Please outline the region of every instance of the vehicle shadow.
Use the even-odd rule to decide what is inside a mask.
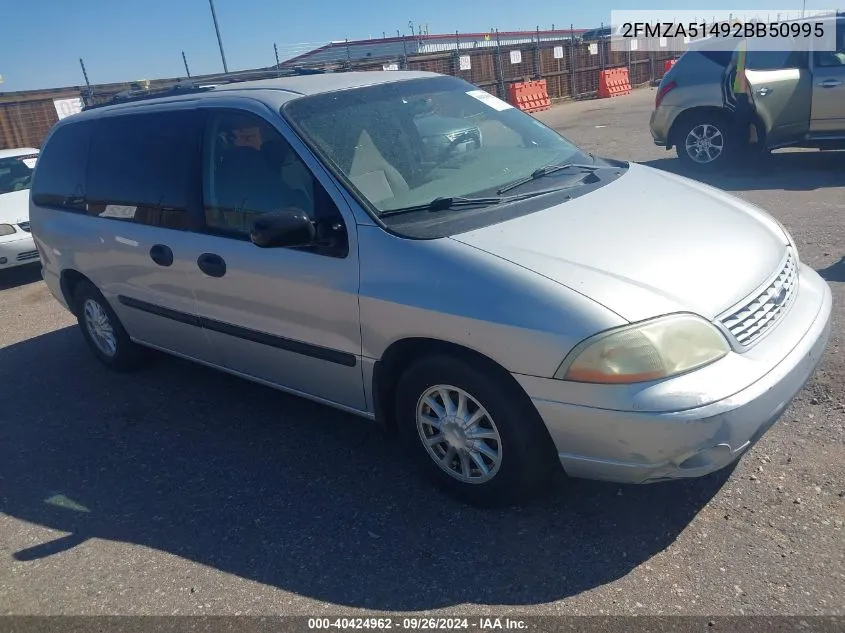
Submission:
[[[817,271],[821,277],[827,281],[840,282],[845,282],[845,256],[842,256],[838,262],[836,262],[825,268],[820,269]]]
[[[810,191],[823,188],[838,187],[845,187],[845,151],[790,151],[786,152],[775,152],[767,156],[753,157],[738,166],[719,173],[709,174],[701,173],[692,168],[687,167],[674,156],[641,162],[641,164],[685,176],[728,191],[778,190],[797,191]]]
[[[129,376],[111,373],[93,359],[75,328],[66,328],[0,350],[0,370],[7,393],[17,394],[5,403],[0,430],[1,512],[69,534],[12,554],[18,565],[57,555],[91,538],[138,544],[180,556],[223,571],[326,602],[369,609],[415,611],[461,604],[535,604],[558,600],[615,580],[669,546],[724,483],[730,469],[700,480],[626,487],[582,481],[561,482],[551,497],[519,509],[488,511],[467,507],[441,495],[410,471],[392,439],[373,423],[177,359],[156,358],[154,367]]]
[[[37,282],[42,280],[40,263],[34,263],[16,267],[0,271],[0,290],[5,290]]]

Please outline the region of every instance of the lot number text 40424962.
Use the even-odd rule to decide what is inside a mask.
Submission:
[[[523,620],[493,617],[481,617],[467,618],[463,617],[447,618],[440,617],[368,618],[323,618],[308,618],[308,630],[430,630],[434,631],[453,630],[493,631],[500,630],[523,630],[528,627]]]

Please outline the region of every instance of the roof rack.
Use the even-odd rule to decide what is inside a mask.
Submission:
[[[117,93],[110,99],[102,103],[91,104],[83,107],[83,111],[100,108],[112,105],[166,97],[207,92],[218,86],[260,79],[267,79],[305,75],[324,74],[331,71],[322,69],[298,67],[291,68],[251,71],[228,75],[214,75],[186,80],[182,80],[172,85],[158,88],[146,88],[136,83],[131,84],[130,88]]]

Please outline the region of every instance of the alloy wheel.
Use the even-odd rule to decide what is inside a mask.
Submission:
[[[418,400],[416,420],[419,436],[429,455],[447,474],[464,483],[479,484],[491,480],[500,469],[502,460],[502,441],[498,430],[490,414],[473,396],[460,388],[448,385],[436,385],[426,390]]]
[[[685,149],[689,157],[696,163],[705,164],[711,163],[718,159],[724,152],[724,146],[725,142],[723,134],[719,128],[709,123],[703,123],[693,127],[688,133],[685,140]]]
[[[99,350],[108,357],[113,357],[117,350],[117,339],[114,330],[107,313],[98,301],[89,298],[85,300],[83,309],[86,328],[91,338]]]

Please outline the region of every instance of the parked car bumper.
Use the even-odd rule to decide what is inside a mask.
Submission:
[[[670,134],[671,128],[680,110],[677,108],[665,106],[660,106],[652,111],[650,116],[649,127],[655,145],[666,147],[670,147]]]
[[[39,259],[39,255],[32,237],[28,234],[23,235],[19,232],[9,237],[14,237],[15,239],[0,241],[0,270],[37,262]]]
[[[657,412],[624,411],[570,404],[548,398],[560,381],[516,376],[531,398],[550,432],[565,471],[571,476],[624,483],[649,483],[663,480],[704,476],[732,464],[773,425],[810,378],[821,360],[830,335],[832,302],[830,288],[813,270],[803,268],[801,283],[804,287],[797,301],[814,302],[814,306],[803,306],[802,314],[815,315],[812,321],[803,315],[805,327],[784,356],[761,378],[735,394],[704,406],[677,411]]]

